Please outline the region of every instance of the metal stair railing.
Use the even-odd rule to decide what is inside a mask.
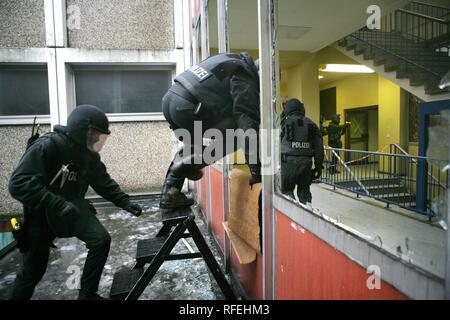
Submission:
[[[331,148],[330,147],[331,152],[341,165],[346,171],[350,176],[352,180],[356,182],[359,186],[365,193],[366,195],[371,196],[367,189],[366,188],[347,165],[336,152],[336,151]],[[334,164],[337,165],[337,164],[338,163]]]
[[[430,45],[431,44],[438,49],[442,46],[448,49],[450,38],[450,20],[448,17],[444,18],[439,18],[433,17],[403,9],[399,9],[394,12],[395,18],[394,29],[388,32],[398,32],[405,36],[412,41],[426,45]],[[436,41],[435,45],[432,41]]]
[[[415,164],[427,162],[427,158],[402,154],[341,149],[325,147],[325,169],[322,176],[321,181],[334,187],[347,190],[356,194],[373,198],[386,203],[387,208],[392,204],[431,217],[435,215],[431,204],[433,200],[443,192],[443,186],[447,190],[449,180],[448,173],[432,177],[433,173],[429,163],[425,168],[431,175],[424,183],[426,192],[424,197],[425,205],[421,206],[415,202],[421,199],[416,193],[420,189],[417,180],[419,167]],[[433,165],[439,171],[446,165],[445,161],[435,161]],[[343,168],[342,173],[337,169]],[[391,150],[396,147],[390,146]],[[437,185],[442,186],[437,189]]]
[[[405,6],[404,9],[418,13],[419,13],[432,17],[441,18],[450,17],[450,7],[446,7],[428,3],[426,3],[418,1],[412,1],[412,2]]]
[[[383,45],[375,44],[375,32],[360,30],[346,37],[347,38],[352,38],[364,43],[368,46],[371,53],[373,52],[373,49],[377,49],[386,53],[404,62],[405,70],[407,73],[411,68],[411,66],[418,68],[427,73],[431,76],[437,80],[441,80],[442,75],[429,68],[418,63],[395,52],[391,49],[394,43],[399,43],[388,37],[386,37],[383,42]]]

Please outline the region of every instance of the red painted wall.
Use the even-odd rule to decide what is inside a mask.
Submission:
[[[203,177],[200,181],[201,187],[201,199],[200,204],[205,217],[207,218],[209,215],[209,198],[208,194],[209,190],[208,181],[208,173],[209,171],[207,167],[203,169],[202,168],[203,173]]]
[[[262,262],[263,260],[261,255],[257,255],[257,260],[252,263],[243,265],[239,263],[238,259],[233,248],[232,249],[231,261],[233,269],[246,293],[247,299],[256,299],[260,300],[263,298],[262,289]]]
[[[302,227],[280,212],[276,211],[276,281],[277,283],[275,299],[407,299],[407,297],[385,282],[381,281],[381,289],[369,290],[366,285],[369,275],[365,269]],[[209,210],[209,192],[212,192],[212,230],[223,249],[225,236],[222,224],[223,218],[223,200],[222,177],[220,172],[211,167],[211,190],[207,189],[208,169],[204,171],[204,177],[196,183],[201,184],[201,205],[206,217]],[[232,269],[237,276],[249,299],[262,299],[262,256],[258,256],[255,262],[241,266],[232,248],[231,253]]]
[[[369,276],[366,270],[332,247],[281,213],[277,211],[276,216],[277,225],[276,230],[277,234],[276,245],[277,249],[276,258],[276,274],[277,280],[276,299],[405,299],[408,298],[386,283],[382,281],[380,290],[369,290],[365,284]]]
[[[223,209],[224,211],[223,193],[222,174],[221,172],[211,167],[211,176],[210,174],[211,182],[212,210],[212,229],[221,248],[224,250],[225,242],[225,232],[222,224],[224,219],[223,214],[224,214]]]

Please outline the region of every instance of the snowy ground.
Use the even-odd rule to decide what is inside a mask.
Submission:
[[[110,233],[112,240],[110,254],[104,270],[99,289],[99,294],[108,298],[114,273],[120,270],[133,267],[137,241],[143,239],[152,238],[161,227],[158,203],[158,197],[150,200],[143,200],[139,202],[145,207],[142,216],[137,218],[122,210],[111,206],[98,206],[98,217]],[[223,298],[203,259],[167,261],[162,266],[142,295],[140,299],[194,299],[211,300]],[[73,270],[82,269],[87,255],[87,250],[82,242],[75,238],[69,239],[58,239],[55,243],[58,249],[52,249],[46,274],[36,288],[33,299],[76,299],[79,291],[73,288]],[[16,250],[0,260],[0,299],[7,299],[15,278],[15,273],[20,266],[21,254]],[[211,244],[211,239],[202,220],[197,216],[196,221],[206,240]],[[175,248],[174,252],[187,252],[186,246],[180,241]],[[222,262],[214,246],[209,245],[221,265]],[[195,250],[195,245],[191,239],[186,239]]]

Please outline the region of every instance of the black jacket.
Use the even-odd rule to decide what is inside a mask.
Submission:
[[[100,196],[112,202],[119,207],[125,207],[129,202],[129,196],[121,190],[118,184],[108,174],[105,166],[101,161],[99,154],[90,151],[83,145],[78,144],[71,139],[64,126],[55,126],[54,131],[39,138],[27,149],[13,173],[9,182],[9,191],[13,198],[21,202],[25,208],[25,221],[35,225],[34,229],[35,233],[39,233],[39,228],[45,225],[45,211],[53,207],[57,201],[69,201],[75,204],[82,203],[90,185]],[[67,165],[68,172],[63,182],[63,174],[57,175],[63,165]],[[35,223],[40,224],[38,228]],[[41,231],[45,233],[46,229]]]
[[[244,130],[251,128],[257,130],[260,122],[259,101],[259,79],[258,72],[250,57],[246,53],[238,54],[226,53],[212,56],[177,76],[174,81],[178,82],[192,94],[197,100],[201,102],[208,111],[217,115],[233,115],[238,127]]]
[[[259,80],[258,71],[250,56],[245,53],[237,54],[228,53],[212,56],[177,76],[174,80],[179,83],[191,93],[205,108],[207,113],[211,113],[217,118],[232,117],[238,128],[244,130],[253,129],[258,133],[260,122]],[[245,151],[247,163],[251,154],[258,150],[250,150],[246,147]],[[259,142],[259,135],[251,137]],[[257,156],[258,162],[259,165],[259,156]]]
[[[324,154],[322,135],[319,128],[312,120],[305,116],[304,110],[295,110],[282,115],[283,117],[281,125],[282,129],[281,134],[281,151],[283,155],[314,157],[315,167],[322,167],[323,164]]]

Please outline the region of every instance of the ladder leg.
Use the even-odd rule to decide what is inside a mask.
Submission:
[[[137,261],[135,265],[134,265],[132,269],[140,269],[144,267],[145,263],[138,262]]]
[[[159,231],[156,236],[157,237],[163,237],[167,236],[170,232],[172,228],[173,227],[166,224],[163,224],[163,226]]]
[[[125,299],[126,300],[137,300],[143,292],[158,270],[164,261],[165,257],[170,254],[171,251],[185,231],[187,227],[182,223],[178,224],[174,230],[167,239],[164,244],[150,263],[149,267],[145,271],[134,286]]]
[[[194,241],[218,284],[222,291],[226,299],[235,301],[236,297],[232,289],[224,275],[219,265],[216,260],[202,235],[195,222],[192,218],[188,218],[185,223]]]

